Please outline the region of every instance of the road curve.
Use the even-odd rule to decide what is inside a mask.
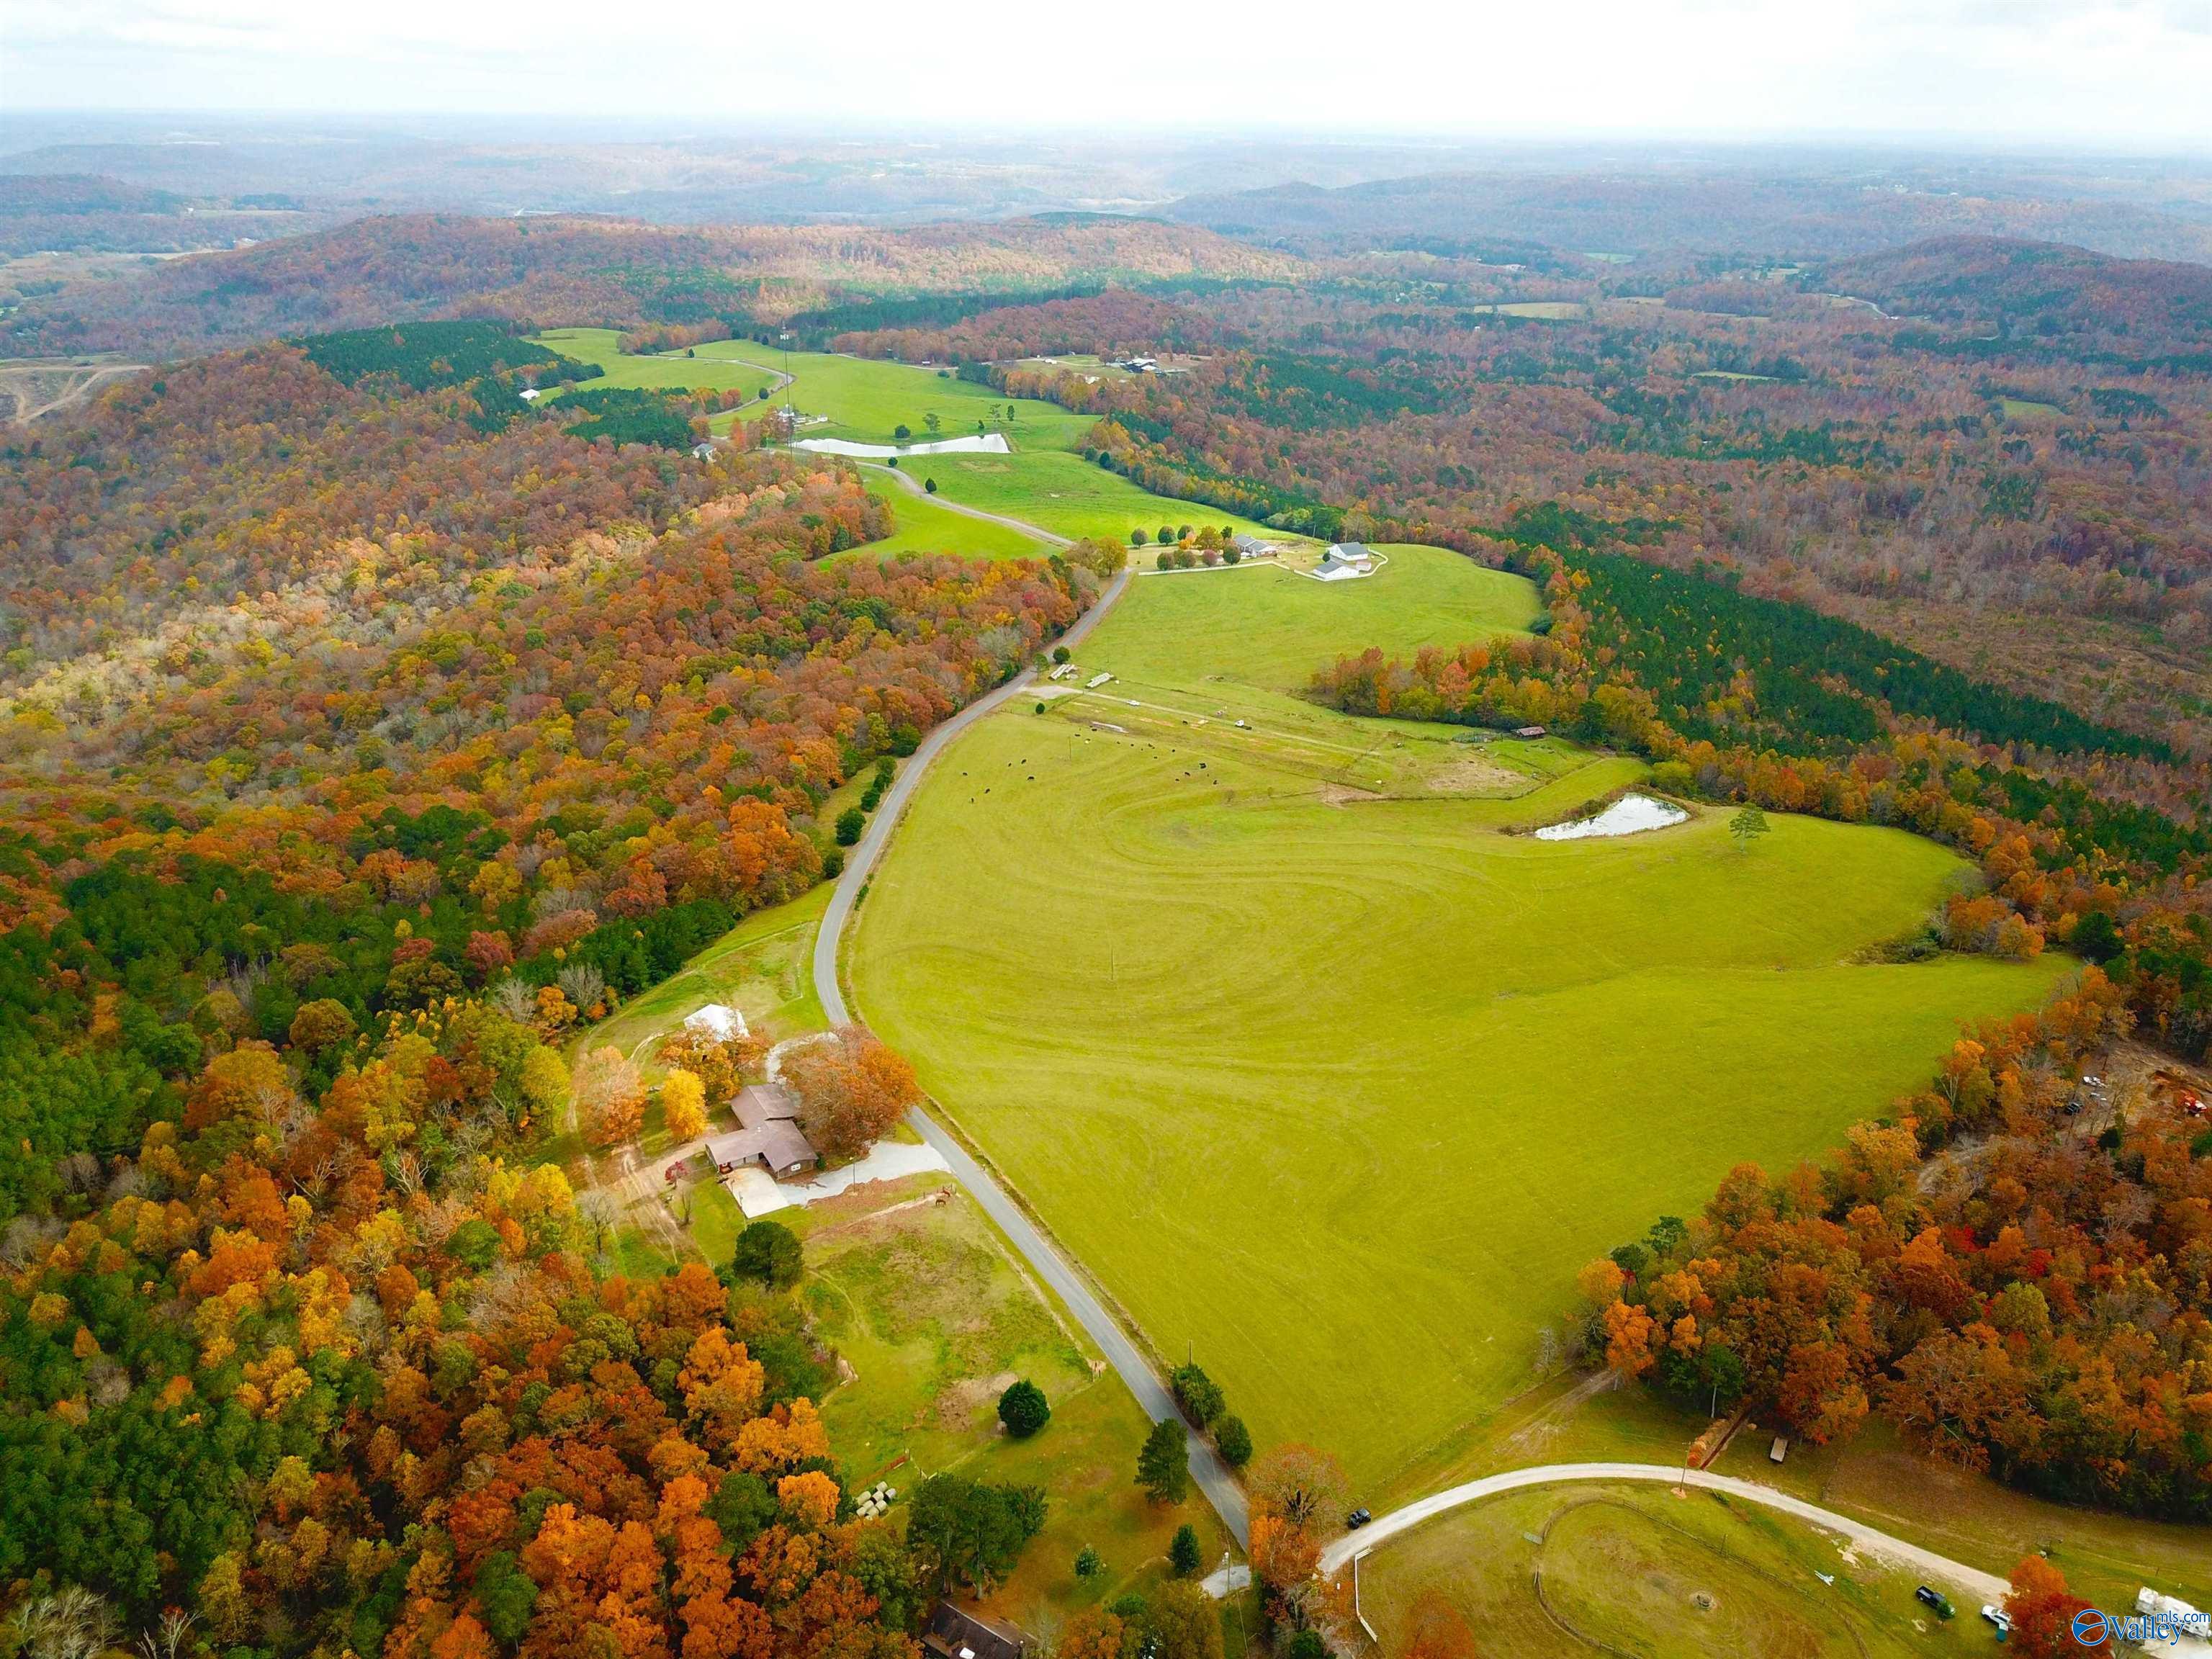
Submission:
[[[1630,1462],[1593,1462],[1535,1466],[1492,1475],[1438,1492],[1379,1517],[1363,1528],[1331,1541],[1322,1552],[1321,1571],[1334,1574],[1358,1555],[1451,1509],[1510,1491],[1552,1484],[1598,1480],[1683,1483],[1686,1473],[1679,1468]],[[1899,1539],[1859,1521],[1753,1481],[1691,1469],[1686,1484],[1774,1509],[1846,1537],[1853,1546],[1965,1592],[1977,1604],[2002,1602],[2008,1591],[2007,1581]]]
[[[903,470],[861,460],[856,464],[893,478],[909,494],[927,498],[938,506],[971,519],[1000,526],[1039,540],[1050,546],[1063,547],[1072,545],[1072,539],[1021,520],[959,503],[940,495],[932,495],[921,482]],[[1100,607],[1095,607],[1093,614],[1108,601],[1102,598]]]
[[[1154,1422],[1180,1416],[1173,1398],[1138,1346],[1070,1262],[961,1143],[920,1109],[908,1120],[1029,1263],[1030,1269],[1066,1305]],[[936,727],[897,774],[863,837],[850,851],[817,934],[812,966],[814,984],[826,1017],[833,1026],[851,1021],[837,973],[838,945],[856,900],[930,764],[965,730],[1021,694],[1031,682],[1033,672],[1026,670]],[[1241,1547],[1249,1541],[1243,1492],[1208,1442],[1193,1437],[1188,1461],[1193,1478]],[[1133,574],[1127,568],[1116,575],[1093,606],[1061,638],[1060,644],[1077,646],[1126,591]],[[1045,533],[1014,520],[997,520],[1032,534]]]

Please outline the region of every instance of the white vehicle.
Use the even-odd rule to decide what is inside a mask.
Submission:
[[[2008,1637],[2011,1627],[2009,1618],[2001,1608],[1990,1604],[1984,1604],[1980,1609],[1981,1616],[1996,1628],[2001,1638]]]

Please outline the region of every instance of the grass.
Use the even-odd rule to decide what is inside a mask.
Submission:
[[[871,492],[890,506],[897,527],[891,536],[835,556],[844,558],[888,558],[904,552],[945,553],[992,559],[1040,556],[1050,550],[1038,540],[1003,526],[979,520],[951,510],[927,495],[915,495],[886,480],[871,483]],[[920,460],[905,465],[920,467]]]
[[[1487,1652],[1539,1656],[1589,1655],[1595,1645],[1656,1659],[1700,1659],[1711,1654],[1789,1654],[1799,1659],[1850,1659],[1989,1651],[1995,1632],[1955,1595],[1956,1618],[1943,1622],[1914,1600],[1915,1576],[1843,1551],[1836,1540],[1796,1521],[1704,1492],[1677,1498],[1665,1486],[1592,1483],[1509,1494],[1454,1512],[1382,1547],[1362,1564],[1362,1605],[1389,1651],[1397,1651],[1409,1631],[1409,1614],[1423,1595],[1437,1595],[1457,1609]]]
[[[1012,455],[945,454],[911,458],[902,464],[914,476],[933,478],[947,498],[988,511],[1012,515],[1069,538],[1095,537],[1125,544],[1133,530],[1143,529],[1149,538],[1161,525],[1212,524],[1270,538],[1280,535],[1253,521],[1216,507],[1158,496],[1074,453],[1025,448]]]
[[[788,357],[793,402],[802,414],[828,416],[800,435],[892,444],[902,424],[914,441],[972,435],[980,422],[1007,436],[1018,453],[1006,456],[917,455],[902,463],[917,476],[933,476],[948,499],[1022,519],[1066,537],[1101,536],[1121,543],[1137,527],[1151,534],[1160,524],[1211,523],[1265,534],[1265,526],[1216,508],[1155,495],[1073,453],[1097,420],[1039,400],[1009,398],[993,389],[921,367],[825,354],[793,352]],[[532,337],[551,349],[607,371],[586,386],[758,391],[787,362],[783,353],[748,340],[700,344],[692,357],[623,355],[614,330],[569,327]],[[994,557],[1016,556],[1036,550],[1028,538],[920,502],[887,484],[877,492],[891,501],[901,526],[893,536],[865,550],[878,556],[905,550],[945,551]],[[724,434],[744,410],[712,416],[712,429]],[[928,431],[927,416],[939,416],[939,433]]]
[[[925,417],[937,413],[945,438],[974,434],[979,419],[1026,446],[1066,447],[1077,443],[1095,420],[1038,400],[1007,398],[990,387],[940,376],[933,369],[831,355],[793,352],[788,356],[792,401],[802,414],[829,416],[827,422],[807,427],[802,434],[890,444],[897,425],[908,424],[915,441],[930,438]],[[739,389],[751,394],[777,384],[787,360],[781,350],[750,341],[719,341],[697,345],[693,356],[621,354],[617,330],[569,327],[532,337],[536,342],[580,362],[599,364],[606,373],[583,388]],[[740,410],[714,416],[714,430],[726,432]],[[990,414],[1012,405],[1015,418],[1007,424]]]
[[[830,884],[823,882],[798,899],[754,914],[665,981],[622,1006],[611,1018],[580,1035],[578,1046],[613,1046],[635,1059],[650,1081],[657,1081],[659,1068],[652,1062],[654,1040],[676,1028],[685,1016],[708,1002],[719,1002],[739,1009],[752,1030],[775,1039],[823,1029],[826,1021],[811,978],[811,953],[815,930],[830,898]]]
[[[1668,1212],[1688,1213],[1739,1160],[1782,1166],[1817,1152],[1923,1077],[1964,1018],[2035,1006],[2069,965],[1952,958],[1912,966],[1848,966],[1857,949],[1920,923],[1964,867],[1943,848],[1899,833],[1789,817],[1750,855],[1729,842],[1722,813],[1629,841],[1547,843],[1498,832],[1641,775],[1633,761],[1595,761],[1553,744],[1483,746],[1487,786],[1354,801],[1295,757],[1299,739],[1382,744],[1394,730],[1293,703],[1301,662],[1372,642],[1395,651],[1527,619],[1529,596],[1464,561],[1410,555],[1367,581],[1323,586],[1256,572],[1142,580],[1081,657],[1125,678],[1098,693],[1001,713],[960,740],[922,791],[864,908],[849,951],[861,1009],[1164,1353],[1194,1346],[1261,1443],[1307,1438],[1337,1450],[1374,1507],[1412,1494],[1454,1435],[1530,1382],[1581,1264]],[[1406,732],[1400,775],[1433,784],[1466,745]],[[1194,711],[1224,697],[1263,711],[1248,731]]]
[[[1042,1485],[1048,1492],[1048,1524],[990,1606],[1035,1630],[1077,1608],[1158,1581],[1175,1528],[1188,1522],[1197,1527],[1211,1562],[1224,1545],[1212,1512],[1196,1495],[1168,1509],[1149,1504],[1133,1481],[1134,1460],[1149,1426],[1133,1398],[1012,1258],[1005,1242],[963,1193],[947,1199],[855,1214],[854,1201],[881,1202],[861,1194],[808,1212],[802,1222],[809,1269],[802,1290],[818,1331],[840,1350],[854,1376],[822,1404],[833,1444],[855,1486],[886,1480],[906,1492],[925,1474],[956,1471],[972,1479]],[[1012,1442],[998,1427],[996,1398],[1018,1376],[1043,1388],[1054,1410],[1050,1423],[1031,1441]],[[1106,1570],[1085,1583],[1074,1577],[1073,1560],[1085,1546],[1098,1551]],[[905,1200],[926,1181],[903,1184],[889,1196]]]

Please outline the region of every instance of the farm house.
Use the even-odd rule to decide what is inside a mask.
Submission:
[[[774,1176],[782,1177],[813,1167],[818,1161],[817,1152],[796,1124],[797,1103],[790,1091],[781,1084],[769,1083],[743,1088],[730,1103],[740,1126],[738,1130],[709,1136],[706,1148],[719,1173],[726,1174],[749,1164],[757,1164]]]

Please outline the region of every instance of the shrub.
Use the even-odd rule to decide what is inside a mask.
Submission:
[[[1169,1556],[1170,1569],[1178,1577],[1188,1577],[1197,1571],[1201,1564],[1200,1548],[1195,1529],[1186,1522],[1177,1529],[1171,1542]]]
[[[1049,1420],[1050,1410],[1046,1396],[1038,1386],[1024,1377],[1010,1385],[1000,1397],[997,1414],[1011,1436],[1017,1439],[1027,1439],[1041,1431]]]
[[[1254,1449],[1249,1431],[1239,1417],[1231,1414],[1224,1414],[1215,1419],[1212,1428],[1215,1446],[1221,1457],[1232,1469],[1242,1469],[1249,1461]]]
[[[771,1220],[756,1220],[743,1229],[733,1245],[732,1261],[733,1271],[741,1276],[760,1280],[776,1289],[788,1289],[797,1284],[803,1272],[803,1251],[799,1240],[787,1227]]]
[[[838,815],[835,826],[835,839],[839,846],[849,848],[858,842],[865,828],[866,815],[859,806],[848,808]]]
[[[1164,550],[1158,555],[1156,560],[1156,569],[1167,570],[1174,568],[1175,557],[1173,552]]]
[[[1075,1557],[1073,1570],[1076,1577],[1080,1580],[1087,1580],[1096,1577],[1103,1571],[1104,1562],[1093,1547],[1085,1545]]]

